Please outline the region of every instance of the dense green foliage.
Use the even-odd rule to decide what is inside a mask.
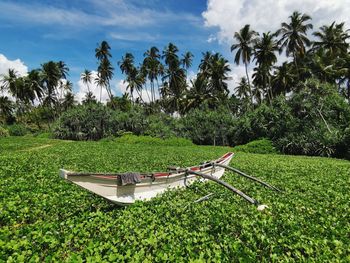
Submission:
[[[140,59],[128,52],[118,61],[118,67],[125,76],[126,92],[120,97],[115,97],[111,85],[115,71],[114,59],[108,41],[103,41],[95,48],[95,57],[98,63],[96,76],[92,71],[86,70],[80,75],[88,91],[80,104],[75,101],[71,83],[67,79],[69,69],[64,62],[50,61],[20,77],[12,68],[0,78],[0,90],[4,90],[14,98],[0,96],[0,124],[23,123],[33,132],[53,130],[55,138],[79,140],[96,140],[129,132],[138,135],[147,135],[161,138],[182,137],[190,139],[197,144],[226,145],[236,146],[261,138],[267,138],[272,141],[278,150],[283,153],[350,158],[349,130],[350,124],[350,35],[343,22],[313,28],[311,16],[295,11],[284,21],[276,32],[257,32],[248,24],[235,31],[231,48],[236,64],[244,63],[246,71],[234,88],[229,86],[231,68],[228,60],[216,52],[203,52],[198,68],[192,67],[193,55],[189,52],[183,52],[171,42],[162,49],[150,47]],[[11,135],[22,135],[26,133],[21,124],[8,127]],[[93,94],[88,86],[94,83],[100,88],[100,94]],[[102,105],[102,89],[108,93],[107,105]],[[188,73],[195,70],[196,74],[191,80]],[[278,52],[286,54],[286,59],[277,56]]]
[[[6,137],[10,136],[9,131],[3,127],[0,126],[0,137]]]
[[[270,140],[264,139],[259,139],[261,140],[257,140],[247,143],[247,144],[234,147],[234,151],[237,152],[251,153],[262,154],[277,154],[278,152]]]
[[[7,127],[7,128],[9,132],[10,135],[13,136],[23,136],[29,133],[29,131],[26,127],[25,125],[21,124],[14,124]]]
[[[350,212],[348,202],[350,198],[349,180],[350,162],[335,159],[253,154],[238,152],[230,164],[285,190],[278,194],[234,174],[226,173],[223,179],[267,205],[269,209],[262,213],[237,196],[213,183],[198,183],[187,189],[171,191],[150,201],[123,208],[118,207],[58,177],[58,168],[63,168],[80,171],[164,171],[168,165],[186,166],[215,158],[232,149],[223,147],[195,146],[153,146],[149,144],[129,144],[117,142],[78,142],[18,137],[0,138],[0,261],[18,262],[23,261],[112,261],[158,262],[165,261],[179,262],[192,260],[229,262],[236,261],[252,262],[263,261],[349,261]],[[199,203],[192,202],[209,193],[216,193],[210,200]]]

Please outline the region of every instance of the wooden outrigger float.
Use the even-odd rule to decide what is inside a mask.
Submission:
[[[267,206],[262,205],[259,206],[259,202],[252,198],[220,179],[224,173],[226,168],[230,170],[262,184],[274,190],[279,190],[256,178],[245,174],[237,169],[228,166],[234,154],[230,152],[218,159],[210,162],[206,162],[197,166],[185,168],[169,168],[169,172],[145,173],[96,173],[74,172],[60,169],[59,173],[61,177],[78,185],[83,188],[88,190],[118,205],[129,205],[133,203],[137,200],[148,200],[164,192],[169,189],[188,186],[200,177],[204,180],[211,180],[227,188],[240,196],[252,204],[257,205],[259,210]]]

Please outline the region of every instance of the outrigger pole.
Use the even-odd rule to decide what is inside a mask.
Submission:
[[[246,174],[235,168],[218,163],[212,163],[212,164],[214,167],[217,166],[230,170],[240,175],[249,179],[257,182],[273,190],[280,192],[282,192],[281,190],[261,180],[257,178]]]
[[[215,182],[222,185],[243,198],[250,203],[257,206],[259,205],[259,202],[253,198],[251,197],[250,197],[241,191],[235,188],[229,184],[215,177],[199,172],[193,171],[188,169],[185,171],[187,174],[191,174],[203,177],[204,178]]]

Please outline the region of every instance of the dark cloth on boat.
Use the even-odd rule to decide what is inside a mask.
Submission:
[[[118,185],[124,186],[125,185],[133,185],[141,182],[140,178],[140,174],[138,173],[122,173],[124,174],[119,174],[117,178],[118,182]]]

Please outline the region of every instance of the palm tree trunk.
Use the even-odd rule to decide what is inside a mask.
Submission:
[[[253,104],[253,96],[251,87],[250,82],[250,81],[247,68],[247,62],[245,62],[245,68],[247,79],[249,90],[251,102],[252,106]]]
[[[151,101],[147,87],[146,86],[145,90],[149,101],[151,102]]]
[[[156,78],[157,84],[158,94],[160,100],[161,98],[161,96],[159,83],[158,78]]]
[[[298,79],[299,81],[300,79],[299,69],[298,66],[297,61],[297,57],[295,52],[293,52],[294,62],[296,68]]]
[[[100,88],[100,102],[101,104],[102,92],[102,85]]]
[[[136,90],[141,101],[144,103],[144,101],[140,92],[136,87]]]

